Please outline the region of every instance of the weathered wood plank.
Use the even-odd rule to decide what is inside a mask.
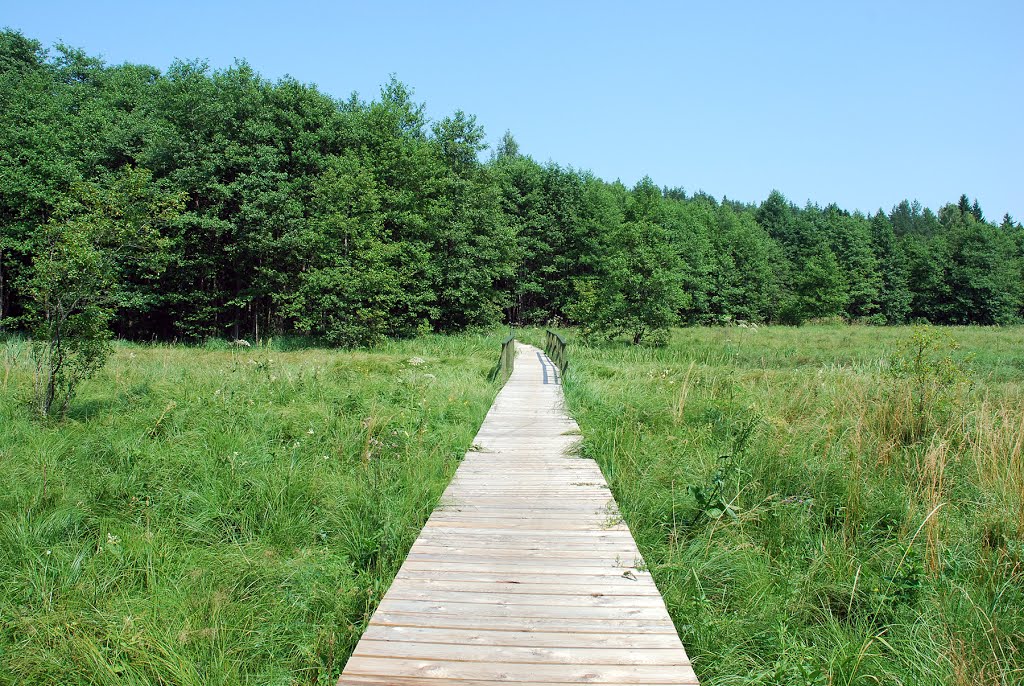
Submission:
[[[370,625],[364,634],[365,639],[396,641],[401,640],[420,643],[441,643],[466,645],[520,647],[581,648],[678,649],[680,645],[678,637],[674,634],[638,632],[634,634],[608,633],[595,634],[575,632],[512,631],[429,627],[431,628],[409,627],[374,623]]]
[[[520,594],[577,595],[595,594],[617,596],[645,596],[658,597],[657,589],[653,589],[647,584],[638,585],[620,577],[617,583],[610,582],[573,584],[559,579],[550,579],[545,583],[527,583],[511,580],[485,582],[443,578],[434,579],[410,578],[404,576],[393,583],[391,589],[397,592],[401,589],[408,589],[436,591],[468,591],[484,593]]]
[[[566,576],[583,575],[591,575],[604,572],[618,575],[637,574],[638,566],[625,559],[619,562],[609,560],[606,564],[585,566],[554,560],[529,561],[525,563],[517,563],[513,561],[493,561],[486,563],[407,560],[401,571],[410,570],[427,570],[439,572],[496,572],[506,574],[546,574]]]
[[[494,570],[481,572],[467,571],[436,571],[405,569],[400,579],[415,579],[426,582],[435,581],[449,581],[455,583],[498,583],[529,584],[546,584],[556,581],[565,584],[585,584],[606,585],[627,588],[635,588],[639,587],[651,590],[653,584],[637,583],[640,579],[650,579],[649,573],[633,569],[627,576],[620,568],[606,571],[596,570],[592,574],[574,575],[553,575],[549,573],[534,574],[518,572],[502,573]]]
[[[579,593],[509,593],[497,595],[493,592],[474,590],[462,590],[456,591],[431,589],[413,590],[403,586],[395,589],[387,595],[394,600],[408,600],[441,603],[447,602],[484,604],[490,606],[536,605],[549,608],[562,607],[570,608],[587,607],[664,608],[663,601],[659,595],[607,595],[598,591]]]
[[[666,618],[662,620],[646,620],[615,618],[575,620],[560,618],[544,618],[516,617],[508,618],[398,612],[379,610],[374,614],[371,624],[426,628],[454,628],[495,631],[518,631],[559,632],[585,634],[614,634],[627,635],[661,633],[676,636],[674,627]]]
[[[429,680],[420,683],[435,684],[441,679],[483,679],[508,683],[531,683],[538,680],[566,683],[617,683],[626,684],[647,683],[670,684],[698,684],[691,666],[631,665],[606,664],[602,665],[498,663],[432,660],[419,660],[407,658],[389,658],[353,655],[345,670],[355,675],[377,677],[424,677]],[[341,683],[345,683],[343,675]]]
[[[405,640],[379,640],[366,638],[360,654],[372,657],[401,657],[419,660],[452,660],[456,661],[532,665],[639,665],[689,666],[678,646],[666,648],[576,647],[558,647],[486,645],[439,643],[424,643]]]

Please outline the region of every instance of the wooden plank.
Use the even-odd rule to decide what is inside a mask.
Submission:
[[[642,665],[689,666],[688,661],[677,645],[667,648],[575,647],[511,646],[438,643],[434,642],[424,643],[405,640],[380,640],[366,638],[361,655],[376,657],[399,657],[417,660],[448,660],[468,662],[512,663],[526,665]]]
[[[615,514],[619,512],[610,496],[606,495],[598,497],[580,497],[570,494],[544,493],[521,493],[479,493],[474,496],[459,495],[443,495],[435,513],[446,514],[457,512],[515,512],[531,511],[549,514],[553,520],[558,515],[610,513]]]
[[[594,633],[467,629],[462,628],[410,627],[380,624],[371,624],[363,635],[367,640],[392,641],[406,641],[418,643],[441,643],[457,645],[564,648],[665,649],[678,650],[681,645],[677,635],[662,633],[638,633],[627,635],[619,633]]]
[[[466,571],[434,571],[407,569],[396,579],[396,583],[401,579],[416,579],[424,582],[437,581],[450,581],[454,583],[508,583],[526,585],[547,584],[555,580],[564,584],[590,584],[632,588],[638,587],[650,590],[654,584],[637,583],[639,579],[650,579],[649,572],[635,570],[626,574],[619,568],[606,572],[597,571],[589,575],[573,575],[531,574],[516,572],[510,574],[493,571],[480,572]]]
[[[424,628],[452,628],[493,631],[533,631],[581,634],[612,634],[629,635],[658,633],[676,636],[674,626],[666,619],[660,620],[626,619],[622,618],[584,619],[513,617],[482,617],[446,614],[427,614],[379,610],[374,614],[371,624]]]
[[[533,551],[540,554],[532,556],[512,557],[504,556],[496,561],[507,566],[517,565],[518,559],[529,565],[545,564],[555,567],[566,564],[571,564],[575,567],[616,567],[621,563],[631,568],[639,565],[639,559],[635,556],[628,553],[619,554],[613,557],[590,555],[583,557],[564,558],[554,555],[547,554],[547,550]],[[496,559],[495,556],[483,554],[479,555],[448,553],[437,554],[421,553],[414,551],[406,558],[413,562],[444,562],[448,561],[461,564],[484,564]]]
[[[397,593],[399,589],[413,589],[430,592],[443,591],[469,591],[483,593],[519,594],[580,595],[596,594],[618,596],[642,596],[661,597],[658,592],[647,584],[640,585],[621,578],[618,583],[567,583],[561,579],[551,579],[546,583],[525,583],[513,580],[493,581],[471,581],[463,579],[454,580],[446,578],[435,579],[409,578],[404,576],[395,580],[391,587]]]
[[[566,548],[557,549],[505,548],[482,546],[439,546],[421,542],[414,546],[410,554],[414,553],[422,555],[482,555],[501,558],[509,557],[520,559],[543,558],[560,558],[573,559],[580,556],[580,551]],[[600,559],[604,560],[629,557],[632,561],[637,555],[636,550],[630,550],[624,547],[620,550],[601,551]]]
[[[653,620],[666,616],[664,605],[649,607],[632,606],[623,608],[614,606],[559,606],[546,603],[536,604],[504,604],[425,600],[407,600],[391,597],[387,593],[378,607],[388,611],[427,614],[448,614],[463,615],[470,614],[480,617],[509,617],[587,619],[613,618],[617,617]]]
[[[566,521],[562,519],[551,519],[547,520],[518,518],[514,519],[506,518],[464,517],[445,517],[429,520],[424,528],[429,529],[443,529],[450,530],[462,528],[489,532],[493,530],[544,532],[556,535],[563,531],[622,531],[629,534],[630,528],[619,521],[607,526],[601,526],[593,517],[576,522]]]
[[[505,681],[470,679],[448,679],[431,681],[423,677],[397,677],[391,676],[385,677],[361,676],[346,676],[345,683],[357,686],[413,686],[427,684],[438,684],[451,683],[460,686],[498,686],[511,682]],[[566,682],[558,682],[531,680],[516,682],[518,686],[566,686]],[[663,681],[661,684],[630,682],[628,686],[663,686]],[[612,686],[616,686],[616,682],[604,682]],[[627,686],[622,682],[618,682],[618,686]]]
[[[375,677],[426,677],[433,680],[487,679],[507,683],[531,683],[539,680],[566,683],[628,684],[649,683],[689,685],[698,684],[691,666],[631,665],[606,664],[602,665],[491,663],[378,657],[355,654],[346,666],[346,673],[350,672],[354,675]],[[437,683],[435,680],[421,683]],[[345,684],[344,675],[340,683]]]
[[[441,684],[492,686],[511,683],[550,686],[577,683],[624,684],[697,684],[696,677],[664,604],[597,464],[573,453],[580,439],[578,425],[566,415],[560,386],[545,382],[536,350],[520,345],[520,358],[463,461],[371,619],[339,681],[339,686]]]
[[[580,508],[589,506],[596,507],[607,507],[615,503],[610,496],[602,498],[556,498],[552,497],[540,498],[524,502],[524,499],[513,495],[498,496],[494,495],[489,495],[473,497],[460,495],[456,498],[448,496],[442,496],[442,507],[472,506],[487,505],[522,506],[527,503],[532,508],[553,509]]]
[[[425,560],[435,559],[442,562],[446,559],[461,563],[471,562],[473,557],[481,557],[485,559],[499,558],[495,561],[505,564],[514,564],[520,560],[525,564],[534,564],[548,561],[559,564],[572,564],[574,559],[582,560],[587,559],[589,565],[600,564],[636,567],[643,566],[642,558],[639,553],[624,544],[559,544],[554,540],[546,549],[542,543],[518,542],[495,542],[491,548],[484,542],[470,541],[464,546],[451,544],[448,539],[425,539],[409,551],[408,559]]]
[[[582,531],[561,531],[532,528],[492,528],[485,531],[470,530],[461,532],[460,527],[441,525],[423,528],[423,535],[456,537],[469,540],[475,539],[499,541],[504,539],[540,541],[555,540],[562,542],[593,543],[619,541],[634,541],[627,528],[609,529],[596,528]]]
[[[430,588],[414,590],[406,586],[400,586],[389,596],[396,600],[412,600],[441,603],[445,602],[476,603],[501,606],[520,605],[542,605],[553,607],[665,607],[660,595],[647,594],[641,595],[609,595],[596,590],[586,592],[559,592],[556,587],[549,587],[547,593],[504,593],[496,596],[496,591],[487,591],[475,589],[457,590],[442,590]]]
[[[604,571],[610,574],[637,574],[637,567],[624,560],[620,563],[610,563],[603,565],[573,565],[559,561],[549,560],[546,564],[542,561],[533,561],[529,563],[499,562],[481,563],[453,561],[408,560],[399,573],[407,568],[411,570],[427,570],[439,572],[496,572],[506,574],[549,574],[562,576],[591,575]]]
[[[495,557],[502,558],[519,556],[525,561],[529,558],[564,558],[569,561],[574,558],[590,558],[613,563],[628,560],[632,566],[637,566],[642,558],[637,551],[624,542],[616,543],[612,542],[591,544],[581,543],[564,543],[554,540],[546,544],[541,541],[515,541],[509,538],[506,542],[497,541],[493,542],[472,540],[464,541],[448,537],[433,537],[420,540],[410,551],[410,555],[458,555]],[[507,562],[515,560],[503,560]]]
[[[559,547],[553,544],[551,548],[526,548],[483,546],[437,546],[426,543],[417,543],[410,554],[415,553],[419,556],[440,556],[439,559],[456,558],[460,561],[465,561],[464,556],[475,557],[483,556],[496,558],[500,561],[509,562],[503,558],[513,558],[517,560],[557,559],[563,562],[586,557],[583,552],[600,553],[599,559],[604,560],[609,556],[622,560],[626,559],[635,562],[639,560],[637,552],[626,548],[621,550],[605,549]],[[420,557],[416,559],[436,559],[432,557],[427,558]]]
[[[446,509],[438,512],[428,520],[425,528],[470,528],[466,523],[475,524],[490,529],[499,529],[502,521],[507,521],[509,526],[519,532],[526,528],[530,528],[544,532],[549,530],[556,531],[561,528],[567,531],[577,529],[581,532],[618,530],[629,533],[629,530],[618,513],[610,514],[599,506],[590,505],[584,508],[570,509],[555,511],[533,510],[532,513],[507,509],[499,510]]]

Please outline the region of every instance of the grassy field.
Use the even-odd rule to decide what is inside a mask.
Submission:
[[[570,333],[568,401],[584,432],[584,455],[599,460],[705,685],[1024,684],[1024,328],[915,331],[909,328],[801,327],[680,329],[664,349],[581,343]],[[493,336],[428,337],[363,352],[120,345],[104,372],[84,386],[65,421],[39,421],[29,409],[30,371],[24,343],[0,343],[0,684],[332,684],[483,419],[498,387],[486,379],[499,351],[500,333]],[[541,331],[527,330],[518,337],[539,344]]]
[[[367,352],[249,350],[121,345],[102,373],[83,387],[66,420],[43,422],[33,417],[27,401],[32,386],[25,344],[0,341],[0,612],[0,684],[331,684],[475,434],[498,388],[486,375],[497,359],[500,337],[428,337]]]
[[[712,328],[676,330],[669,347],[655,349],[571,341],[567,396],[585,436],[584,454],[599,461],[662,592],[703,684],[808,684],[1005,685],[1024,681],[1024,329],[913,329],[823,326],[797,328]]]

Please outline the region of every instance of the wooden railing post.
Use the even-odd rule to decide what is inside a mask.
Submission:
[[[558,368],[563,376],[568,366],[568,359],[566,353],[566,341],[558,334],[550,330],[546,330],[546,335],[545,352],[551,360]]]
[[[513,335],[510,335],[502,341],[502,345],[500,357],[498,363],[490,375],[491,380],[496,379],[499,375],[505,380],[512,372],[514,367],[515,353],[515,339]]]

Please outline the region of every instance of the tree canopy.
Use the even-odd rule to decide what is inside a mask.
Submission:
[[[918,319],[951,324],[1018,322],[1024,312],[1024,229],[1007,214],[999,224],[988,222],[978,202],[964,195],[934,212],[910,200],[868,216],[832,204],[796,206],[777,190],[757,206],[656,185],[646,178],[631,189],[580,170],[527,157],[510,131],[486,160],[484,127],[462,110],[432,121],[410,87],[391,77],[374,100],[335,98],[292,78],[269,82],[243,61],[219,70],[199,61],[177,61],[164,71],[146,65],[111,65],[65,45],[48,49],[15,31],[0,34],[0,328],[35,327],[42,274],[52,272],[56,223],[89,187],[111,194],[124,179],[143,179],[150,197],[181,199],[180,211],[150,226],[149,253],[102,272],[103,320],[113,334],[138,339],[193,339],[303,333],[340,345],[499,323],[575,322],[608,335],[627,334],[635,341],[651,340],[676,323],[767,322],[798,323],[823,316],[890,325]],[[75,259],[108,248],[85,240]],[[102,225],[96,210],[79,210],[90,226]]]

